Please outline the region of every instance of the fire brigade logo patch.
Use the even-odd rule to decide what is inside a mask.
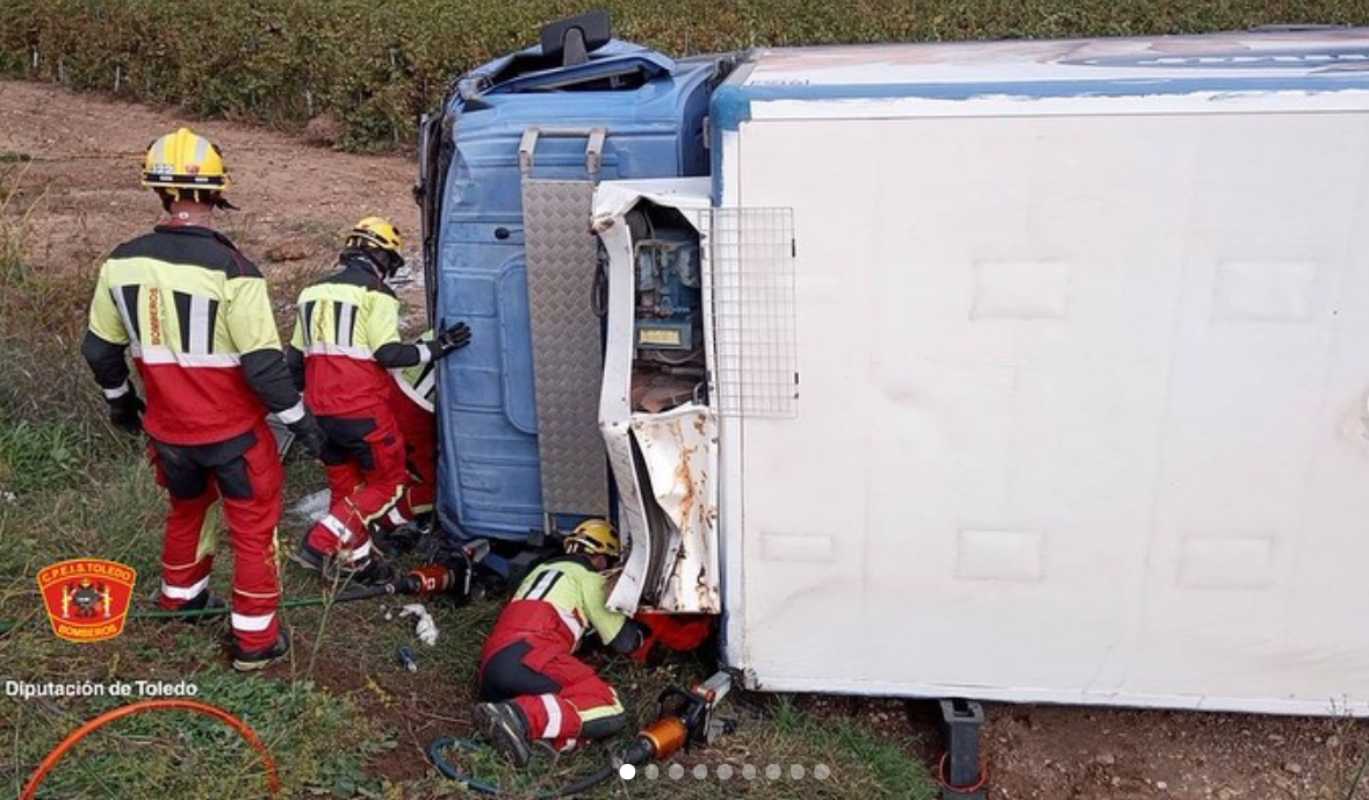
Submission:
[[[37,581],[54,633],[60,638],[79,643],[96,642],[116,637],[122,632],[131,602],[136,576],[136,570],[123,564],[101,559],[83,558],[68,560],[51,565],[38,572]]]

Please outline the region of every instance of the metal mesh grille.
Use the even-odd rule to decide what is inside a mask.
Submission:
[[[798,373],[796,346],[795,257],[792,208],[725,208],[712,210],[709,276],[712,284],[714,341],[716,352],[714,385],[719,412],[729,416],[790,417],[797,415]]]

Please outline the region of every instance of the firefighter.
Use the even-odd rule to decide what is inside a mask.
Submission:
[[[163,573],[159,605],[169,610],[223,607],[209,592],[214,525],[206,513],[221,499],[234,555],[232,598],[233,666],[241,672],[260,668],[288,653],[289,637],[277,614],[280,593],[275,534],[281,512],[283,472],[265,416],[274,411],[306,447],[318,451],[324,436],[293,385],[283,357],[265,281],[257,267],[212,225],[215,208],[233,208],[221,195],[230,183],[219,148],[184,127],[154,141],[147,152],[142,185],[155,191],[169,217],[151,232],[117,246],[100,268],[81,351],[103,391],[113,425],[131,434],[146,433],[157,480],[170,494],[162,557]],[[130,379],[124,351],[131,354],[148,398],[144,405]]]
[[[369,527],[400,500],[406,479],[404,441],[390,406],[393,390],[386,370],[431,364],[470,343],[470,330],[464,322],[449,326],[427,342],[402,344],[399,333],[399,300],[387,282],[403,265],[400,236],[393,224],[377,216],[360,220],[346,237],[336,272],[302,291],[297,304],[298,316],[287,358],[304,390],[307,405],[318,417],[327,438],[322,454],[331,494],[330,510],[308,532],[291,557],[307,569],[366,583],[382,583],[391,577],[390,567],[373,551]]]
[[[636,651],[644,642],[646,630],[641,624],[607,608],[606,571],[617,562],[622,549],[615,531],[607,521],[593,518],[580,524],[564,542],[565,555],[540,564],[523,580],[509,605],[503,610],[482,650],[479,682],[480,700],[474,711],[489,740],[521,767],[528,762],[533,741],[558,753],[573,748],[577,742],[611,736],[625,726],[625,714],[615,690],[573,654],[587,630],[592,629],[610,649],[622,655]]]
[[[416,518],[431,513],[435,497],[436,473],[436,433],[434,415],[436,376],[435,363],[430,361],[407,368],[391,370],[393,394],[391,407],[405,445],[407,472],[407,480],[399,500],[376,524],[379,530],[387,535],[393,535],[415,522]],[[431,329],[420,336],[421,341],[432,340],[433,334]]]

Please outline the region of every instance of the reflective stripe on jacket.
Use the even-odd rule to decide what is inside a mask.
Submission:
[[[283,361],[265,280],[257,268],[227,238],[207,228],[188,226],[158,226],[153,232],[118,246],[101,266],[90,308],[87,342],[82,348],[109,398],[123,390],[119,383],[125,348],[130,352],[146,387],[148,407],[142,423],[152,438],[172,444],[195,445],[223,441],[252,429],[270,409],[296,420],[304,412]]]
[[[296,324],[290,345],[304,354],[306,402],[314,413],[325,416],[368,416],[375,406],[388,404],[394,391],[386,367],[410,366],[428,361],[428,348],[402,344],[398,330],[400,304],[392,289],[369,267],[366,256],[349,251],[344,253],[340,271],[303,290],[298,299]]]
[[[539,564],[523,580],[510,603],[501,614],[484,648],[483,660],[514,641],[528,640],[538,649],[558,646],[568,652],[574,651],[587,631],[592,627],[604,643],[613,642],[629,618],[607,608],[607,581],[606,576],[593,570],[582,556],[564,556]]]
[[[409,367],[392,369],[390,371],[396,385],[401,393],[416,405],[429,413],[434,413],[436,388],[436,364],[430,360]],[[421,341],[431,340],[434,333],[430,330],[424,332],[420,337]]]

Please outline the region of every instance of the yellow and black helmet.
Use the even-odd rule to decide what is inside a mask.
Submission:
[[[221,151],[210,141],[185,127],[154,140],[150,145],[146,154],[142,180],[142,186],[163,191],[176,199],[182,199],[182,192],[188,190],[218,193],[228,188],[230,182]]]
[[[398,255],[402,245],[399,230],[389,221],[379,216],[369,216],[357,222],[348,235],[345,244],[349,247],[369,245]]]
[[[606,520],[599,518],[593,518],[580,523],[564,541],[565,550],[569,553],[583,553],[589,555],[603,555],[617,559],[622,551],[620,540],[613,526]]]
[[[376,216],[369,216],[357,222],[345,239],[345,247],[364,251],[380,269],[387,280],[398,273],[405,263],[400,251],[402,244],[398,229],[389,220]]]

